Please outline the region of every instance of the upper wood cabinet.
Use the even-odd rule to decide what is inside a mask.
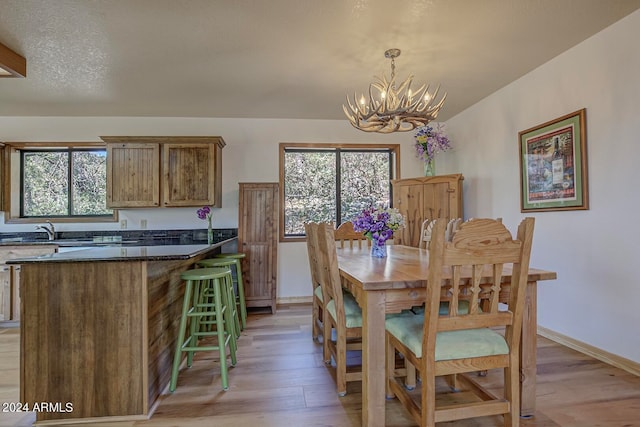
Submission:
[[[101,137],[107,144],[107,207],[114,208],[199,206],[208,205],[221,208],[221,177],[222,167],[221,150],[226,145],[222,137],[131,137],[106,136]]]
[[[402,179],[392,181],[393,191],[393,204],[405,217],[405,228],[394,234],[395,243],[417,247],[420,240],[420,231],[422,223],[425,219],[448,218],[463,218],[463,205],[462,184],[464,177],[460,174],[452,174],[436,176]]]

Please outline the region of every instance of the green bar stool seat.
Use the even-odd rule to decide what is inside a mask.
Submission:
[[[223,391],[228,389],[227,347],[230,355],[231,365],[235,367],[237,346],[235,329],[230,307],[235,307],[235,297],[230,293],[226,282],[231,280],[230,268],[219,267],[217,268],[201,268],[184,271],[180,276],[185,282],[185,291],[181,318],[169,389],[172,393],[176,388],[178,374],[183,352],[187,352],[187,366],[191,368],[194,352],[199,351],[218,351]],[[212,336],[218,337],[215,345],[198,345],[200,340]]]
[[[235,261],[236,276],[237,280],[236,285],[237,290],[236,297],[237,303],[240,309],[241,317],[242,328],[244,329],[246,325],[247,312],[245,298],[244,285],[242,275],[242,260],[246,255],[243,253],[221,253],[214,255],[214,258],[226,258],[231,259]]]

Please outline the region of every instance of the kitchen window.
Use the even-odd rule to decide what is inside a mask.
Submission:
[[[38,223],[44,220],[50,220],[60,222],[111,222],[117,220],[117,211],[106,208],[106,150],[104,144],[90,143],[77,143],[19,142],[7,144],[2,150],[7,168],[3,175],[6,181],[3,202],[7,223]]]
[[[280,241],[297,241],[304,240],[304,223],[312,221],[317,222],[332,222],[337,226],[343,222],[351,220],[369,205],[383,205],[390,206],[392,198],[390,181],[399,175],[399,145],[367,144],[305,144],[283,143],[280,147],[280,188],[281,198],[280,221]]]
[[[24,218],[38,217],[43,218],[107,216],[112,216],[112,210],[106,208],[106,150],[72,149],[65,150],[21,150],[21,209],[20,216]]]

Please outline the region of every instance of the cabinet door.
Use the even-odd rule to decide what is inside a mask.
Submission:
[[[16,321],[20,319],[20,265],[13,264],[9,265],[3,264],[7,261],[12,259],[43,255],[56,252],[57,246],[51,245],[14,245],[0,247],[0,299],[2,307],[0,309],[4,318],[0,320],[7,320]]]
[[[159,172],[160,162],[160,153],[159,144],[141,143],[115,143],[107,145],[107,207],[112,208],[135,207],[156,207],[160,205],[160,176]]]
[[[240,183],[238,243],[240,250],[246,254],[243,265],[243,279],[245,287],[245,299],[247,307],[271,307],[271,312],[275,313],[276,305],[278,222],[278,183]]]
[[[221,167],[217,167],[218,160],[217,145],[206,143],[165,143],[163,147],[163,195],[163,206],[199,206],[208,205],[221,208],[220,179],[216,176],[220,174]]]
[[[441,180],[435,179],[431,182],[425,183],[423,187],[424,201],[424,206],[423,217],[426,219],[447,218],[445,219],[462,218],[462,198],[460,186],[460,180],[454,179],[443,179]]]
[[[418,246],[421,238],[420,233],[422,222],[427,219],[433,220],[439,218],[462,218],[463,213],[462,204],[462,186],[463,176],[459,174],[412,178],[392,181],[394,198],[394,207],[398,208],[405,217],[406,227],[394,235],[395,243],[414,247]]]
[[[394,206],[405,216],[405,227],[394,234],[394,243],[410,246],[418,246],[420,237],[421,226],[423,219],[423,198],[424,198],[422,185],[398,185],[394,187]]]
[[[0,321],[8,321],[11,317],[11,267],[6,265],[0,265]]]

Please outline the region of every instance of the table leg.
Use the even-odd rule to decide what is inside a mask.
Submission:
[[[364,304],[362,304],[363,325],[362,364],[363,373],[362,378],[362,427],[383,427],[385,423],[385,299],[385,291],[368,291],[364,293]]]
[[[520,390],[521,406],[520,413],[521,417],[533,416],[535,414],[536,400],[537,344],[537,281],[531,281],[527,283],[524,307],[522,335],[520,353],[520,374],[521,386]]]

